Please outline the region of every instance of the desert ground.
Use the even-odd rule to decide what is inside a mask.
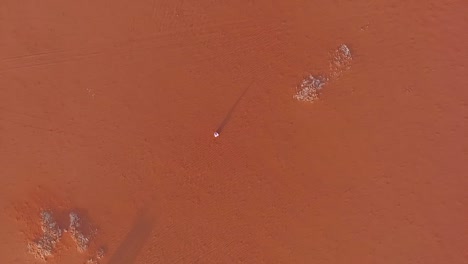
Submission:
[[[423,1],[265,0],[224,1],[198,0],[33,1],[1,0],[0,5],[0,263],[96,263],[107,264],[200,263],[322,263],[455,264],[468,263],[468,16],[468,2],[464,0]],[[301,101],[295,96],[307,76],[326,76],[326,85],[316,87],[317,97],[310,101]],[[332,54],[344,44],[350,50],[349,60],[335,68]],[[50,253],[44,260],[30,249],[48,240]]]

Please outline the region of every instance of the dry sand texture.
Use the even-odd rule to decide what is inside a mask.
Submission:
[[[106,247],[101,263],[118,263],[123,260],[135,263],[446,263],[468,263],[468,155],[467,0],[387,1],[304,1],[245,1],[117,0],[113,1],[1,0],[0,7],[0,177],[1,232],[0,263],[44,263],[28,252],[28,243],[41,238],[40,211],[49,210],[62,228],[69,225],[69,213],[75,209],[99,230],[84,253],[79,252],[69,232],[47,237],[58,240],[47,263],[82,263],[95,260],[100,246]],[[313,104],[297,102],[293,97],[305,76],[335,78],[324,85]],[[353,58],[343,71],[330,64],[333,51],[345,43]],[[253,83],[235,108],[219,139],[212,134],[253,79]]]

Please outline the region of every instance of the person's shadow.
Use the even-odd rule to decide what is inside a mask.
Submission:
[[[234,111],[241,100],[245,95],[254,82],[255,80],[254,78],[248,86],[247,86],[243,92],[238,98],[234,104],[229,110],[227,114],[220,124],[215,132],[219,133],[220,135],[224,128],[230,119]]]
[[[154,223],[152,218],[147,210],[141,210],[138,214],[132,228],[128,233],[116,251],[111,257],[108,264],[129,264],[134,263],[139,253],[148,239],[150,235],[153,228]]]

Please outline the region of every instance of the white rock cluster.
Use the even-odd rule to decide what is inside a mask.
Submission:
[[[325,76],[315,75],[310,75],[303,79],[300,85],[296,88],[296,92],[293,96],[293,98],[299,101],[306,102],[312,102],[316,101],[319,97],[320,92],[327,83],[334,80],[338,79],[345,71],[350,69],[352,58],[351,52],[348,46],[344,44],[342,44],[335,50],[332,53],[330,61],[330,70],[329,74]]]
[[[104,248],[101,248],[97,251],[96,256],[96,257],[88,259],[86,263],[87,264],[97,264],[101,263],[98,261],[104,258],[105,251]]]
[[[61,238],[63,233],[58,224],[55,220],[51,212],[47,211],[43,211],[41,214],[41,228],[43,232],[42,236],[36,240],[28,244],[28,248],[29,252],[39,259],[45,260],[52,255],[54,249]]]
[[[90,236],[85,236],[80,229],[81,224],[81,220],[77,213],[73,212],[72,211],[69,215],[70,221],[69,229],[68,230],[70,233],[77,246],[77,250],[82,253],[83,252],[85,252],[88,248],[90,240]]]
[[[77,246],[77,250],[82,253],[86,252],[88,250],[91,239],[95,232],[90,232],[90,234],[86,235],[82,232],[83,227],[79,215],[75,212],[69,212],[69,222],[68,228],[61,228],[54,218],[50,211],[44,211],[40,213],[41,219],[41,228],[43,232],[42,236],[28,244],[28,251],[38,259],[46,261],[53,254],[57,244],[65,233],[69,233],[71,237]],[[100,248],[96,253],[96,257],[89,259],[87,263],[100,263],[97,261],[104,257],[104,249]]]
[[[344,44],[342,44],[333,52],[331,61],[330,62],[330,69],[331,73],[330,74],[331,78],[336,78],[340,77],[343,73],[344,72],[350,69],[352,58],[351,52],[348,46]]]
[[[326,84],[327,80],[326,78],[319,76],[308,75],[305,79],[304,78],[300,86],[296,88],[296,94],[292,97],[295,99],[299,101],[308,102],[312,102],[318,99],[319,93],[319,92],[323,87]]]

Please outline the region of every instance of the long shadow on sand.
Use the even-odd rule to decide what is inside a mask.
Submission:
[[[215,131],[218,132],[220,135],[224,128],[230,119],[234,111],[241,100],[245,95],[254,82],[254,80],[252,80],[250,84],[247,86],[243,92],[238,98],[232,107],[231,107],[226,116],[218,127],[219,128]]]
[[[141,210],[138,214],[132,228],[127,235],[116,251],[111,257],[108,264],[129,264],[134,263],[139,253],[148,239],[150,235],[153,228],[153,219],[146,210]]]

